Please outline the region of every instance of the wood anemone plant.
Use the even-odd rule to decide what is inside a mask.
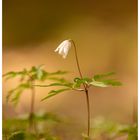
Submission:
[[[31,96],[30,107],[29,116],[28,121],[29,119],[29,129],[32,130],[36,131],[36,127],[34,119],[35,115],[35,101],[36,91],[35,86],[32,86],[38,82],[44,82],[45,80],[60,81],[64,79],[60,79],[58,76],[67,73],[64,71],[58,71],[50,73],[43,69],[42,65],[38,66],[33,66],[30,70],[24,69],[21,71],[12,71],[8,72],[2,76],[6,79],[5,80],[13,79],[14,78],[18,78],[19,80],[18,85],[14,88],[9,91],[6,97],[7,101],[7,102],[11,102],[16,106],[19,102],[20,97],[23,92],[28,89],[29,91],[30,89]]]
[[[61,82],[57,83],[53,83],[49,85],[37,85],[35,86],[45,87],[54,86],[58,86],[65,87],[57,90],[51,90],[46,97],[42,99],[42,101],[60,93],[69,90],[73,90],[81,92],[85,92],[87,105],[87,137],[89,140],[90,132],[90,109],[89,92],[89,88],[92,86],[101,87],[116,86],[120,86],[121,84],[122,83],[111,78],[107,78],[111,76],[115,73],[112,72],[98,75],[95,75],[91,78],[83,77],[83,74],[82,74],[78,58],[77,49],[75,44],[73,40],[69,39],[64,41],[56,48],[55,52],[57,52],[65,59],[67,56],[69,51],[72,46],[74,47],[75,57],[78,70],[80,77],[78,77],[74,78],[73,82],[70,82],[66,80],[64,80]]]

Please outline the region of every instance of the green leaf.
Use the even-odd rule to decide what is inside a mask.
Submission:
[[[40,69],[38,69],[37,72],[37,79],[41,80],[43,75],[43,71]]]
[[[137,140],[138,138],[138,129],[137,125],[127,125],[129,126],[125,127],[118,132],[123,133],[128,135],[128,140]]]
[[[26,89],[32,88],[30,87],[32,86],[28,83],[24,83],[20,84],[15,88],[9,91],[6,97],[8,103],[9,100],[15,104],[16,106],[18,102],[18,98],[19,99],[22,92]],[[11,97],[11,101],[10,99]]]
[[[100,74],[94,75],[94,79],[98,81],[99,80],[104,79],[102,78],[106,78],[115,74],[114,72],[108,72],[110,73]]]
[[[109,73],[97,75],[96,74],[92,80],[92,82],[90,82],[90,85],[101,87],[115,86],[119,86],[123,84],[122,83],[114,79],[108,79],[108,77],[113,75],[116,73],[112,72]]]
[[[52,75],[61,75],[69,73],[66,71],[59,71],[61,70],[57,71],[49,74]]]
[[[13,78],[17,76],[17,73],[13,71],[12,71],[10,72],[9,72],[5,74],[3,74],[3,78],[4,76],[6,80]]]
[[[89,78],[78,78],[78,77],[74,79],[73,88],[78,88],[83,84],[89,84],[89,82],[93,81]]]
[[[21,131],[17,131],[19,132],[15,132],[10,136],[8,140],[25,140],[25,133]]]
[[[27,69],[24,68],[23,71],[20,71],[16,73],[19,75],[25,75],[23,76],[27,75],[28,72]]]
[[[95,81],[93,78],[93,81],[88,84],[99,87],[103,87],[116,86],[120,86],[123,84],[121,82],[117,81],[111,79],[102,81]]]
[[[91,85],[99,87],[108,87],[108,85],[103,82],[101,82],[93,80],[94,81],[90,82],[90,86]]]
[[[25,68],[23,71],[19,71],[15,72],[16,71],[11,71],[5,74],[3,74],[3,78],[4,76],[6,80],[8,80],[12,78],[14,78],[18,76],[21,76],[21,78],[27,75],[27,70]]]
[[[40,101],[43,101],[47,99],[60,93],[71,89],[69,88],[65,88],[63,89],[55,90],[51,90],[48,94],[48,96],[47,96]]]
[[[67,81],[63,78],[56,77],[67,73],[66,71],[58,71],[50,73],[43,69],[42,65],[38,66],[34,66],[28,70],[26,69],[21,70],[23,71],[11,71],[3,75],[4,78],[8,79],[18,77],[19,79],[19,83],[16,87],[9,91],[7,97],[7,101],[10,101],[14,103],[15,104],[17,104],[19,99],[22,92],[26,89],[32,88],[32,84],[33,84],[37,81],[52,80],[56,82],[46,86],[43,85],[42,87],[60,86],[68,87],[71,88],[73,84]]]
[[[34,114],[34,117],[35,121],[43,121],[47,120],[48,121],[61,122],[62,120],[55,114],[48,112],[44,113],[42,113]]]
[[[13,102],[15,106],[18,104],[18,101],[21,95],[22,91],[18,91],[18,93],[17,91],[15,95],[12,99],[11,102]]]
[[[117,86],[121,86],[123,84],[121,82],[111,79],[107,80],[104,80],[103,82],[108,85]]]
[[[71,87],[72,83],[66,83],[68,84],[60,83],[51,83],[53,84],[45,85],[34,85],[32,86],[45,87],[58,86]]]
[[[42,80],[46,78],[47,72],[46,72],[42,69],[43,65],[41,65],[37,67],[34,66],[34,68],[33,66],[30,72],[32,75],[33,78],[34,76],[34,79]]]

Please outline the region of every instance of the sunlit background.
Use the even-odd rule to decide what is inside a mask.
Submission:
[[[70,51],[66,60],[62,59],[58,54],[54,53],[54,50],[63,40],[71,38],[75,41],[77,47],[79,60],[83,75],[92,77],[95,74],[116,71],[116,78],[122,82],[124,86],[109,88],[90,88],[90,94],[91,116],[93,118],[100,116],[121,122],[132,123],[132,113],[133,95],[137,96],[137,0],[88,0],[84,1],[78,0],[29,0],[31,1],[23,0],[3,0],[3,73],[13,70],[21,70],[24,68],[29,68],[34,65],[45,64],[45,69],[50,72],[61,70],[67,70],[71,72],[66,76],[70,79],[79,76],[76,65],[73,47]],[[42,88],[37,88],[36,105],[36,111],[47,111],[57,113],[68,118],[73,118],[74,121],[80,124],[84,124],[86,120],[86,102],[84,93],[70,92],[63,93],[47,101],[41,102],[40,101],[46,94],[47,96],[48,89]],[[12,80],[7,82],[3,81],[3,113],[7,116],[14,116],[20,113],[27,113],[29,109],[30,95],[28,92],[23,94],[19,104],[16,109],[12,105],[6,106],[5,101],[5,96],[10,88],[17,85],[17,81],[13,82]]]

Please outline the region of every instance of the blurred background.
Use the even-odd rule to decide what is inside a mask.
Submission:
[[[3,73],[13,70],[21,70],[24,68],[29,68],[34,65],[45,64],[45,69],[50,72],[60,70],[67,70],[71,72],[67,75],[68,79],[71,79],[78,75],[78,73],[74,56],[74,50],[72,48],[66,60],[61,58],[58,54],[54,53],[54,49],[64,40],[70,38],[74,40],[76,44],[81,67],[83,75],[92,77],[95,74],[115,71],[118,80],[122,82],[124,86],[112,88],[91,88],[90,91],[91,117],[103,116],[120,122],[132,123],[132,112],[133,96],[137,97],[137,0],[89,0],[84,1],[78,0],[29,0],[31,1],[23,0],[3,0]],[[50,99],[49,101],[40,102],[41,98],[47,95],[48,90],[44,88],[37,88],[36,105],[36,111],[42,110],[54,112],[72,119],[80,124],[85,123],[86,119],[86,102],[84,93],[71,92],[63,93]],[[29,109],[30,96],[28,92],[23,94],[20,103],[15,110],[10,104],[7,108],[5,104],[5,96],[10,88],[17,85],[17,81],[13,82],[12,80],[7,82],[3,82],[3,114],[13,116],[20,113],[26,113]]]

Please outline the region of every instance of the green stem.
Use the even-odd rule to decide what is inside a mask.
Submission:
[[[35,95],[35,87],[32,87],[31,90],[31,103],[30,108],[29,121],[29,127],[32,128],[33,127],[33,123],[34,111]],[[33,83],[33,82],[32,81],[32,83]]]
[[[133,98],[133,117],[132,117],[134,125],[136,122],[137,124],[137,111],[136,107],[137,99],[134,93]]]
[[[34,117],[35,113],[34,115],[35,109],[34,111],[35,106],[34,108],[35,104],[35,97],[36,93],[35,88],[36,87],[32,86],[31,91],[31,102],[30,109],[29,122],[29,128],[32,132],[32,129],[35,133],[37,137],[39,137],[36,123],[34,120]],[[35,81],[34,82],[32,79],[31,84],[34,85]]]
[[[83,83],[83,86],[85,90],[84,90],[86,94],[87,110],[87,135],[89,138],[90,130],[90,108],[89,97],[88,90],[86,84]],[[83,79],[82,73],[80,67],[78,58],[76,46],[73,40],[69,40],[73,43],[75,55],[77,66],[81,79]]]

